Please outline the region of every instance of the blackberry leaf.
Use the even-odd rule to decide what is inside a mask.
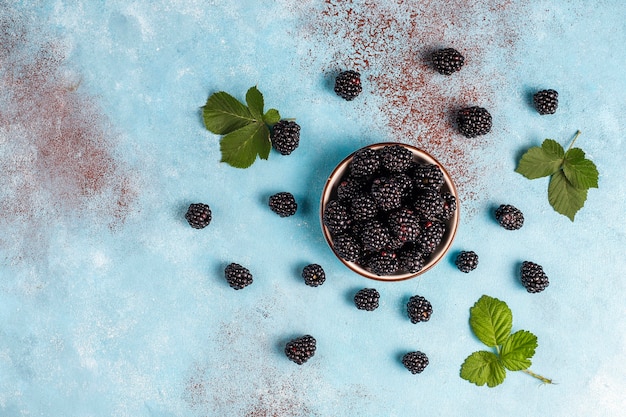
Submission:
[[[558,171],[563,163],[564,153],[563,147],[558,143],[551,139],[545,139],[541,147],[532,147],[523,155],[515,171],[530,179],[535,179],[551,175]]]
[[[583,207],[587,197],[587,189],[581,189],[574,187],[565,175],[563,171],[560,171],[552,176],[548,189],[548,198],[549,202],[555,211],[566,216],[573,222],[577,212]]]
[[[565,154],[563,166],[563,171],[566,177],[574,187],[579,189],[598,188],[598,180],[599,174],[595,164],[591,161],[585,158],[585,153],[579,148],[572,148]]]
[[[486,351],[477,351],[467,357],[461,368],[461,378],[480,386],[487,384],[490,387],[494,387],[502,383],[506,376],[506,370],[500,362],[500,360],[496,354]]]
[[[512,328],[512,313],[506,303],[495,298],[483,295],[474,305],[470,310],[470,325],[475,335],[486,345],[492,347],[502,345],[508,337]]]
[[[235,98],[231,95],[225,92],[218,92],[211,95],[203,108],[203,118],[205,126],[208,130],[215,134],[225,135],[237,130],[255,121],[249,109]]]
[[[512,371],[517,371],[526,369],[531,366],[531,359],[534,355],[538,345],[536,336],[530,332],[524,330],[520,330],[508,336],[509,337],[502,346],[500,354],[503,366]]]
[[[222,156],[221,162],[225,162],[234,167],[239,168],[246,168],[253,164],[258,155],[261,159],[268,159],[271,148],[271,144],[269,140],[269,128],[263,123],[254,123],[245,126],[224,136],[220,142],[220,148]]]
[[[272,126],[277,123],[281,120],[281,117],[278,110],[274,109],[270,109],[262,116],[263,120],[267,125]]]
[[[260,92],[256,87],[251,87],[248,91],[246,95],[246,102],[250,111],[252,115],[257,121],[261,121],[263,118],[263,113],[264,101],[263,96]]]

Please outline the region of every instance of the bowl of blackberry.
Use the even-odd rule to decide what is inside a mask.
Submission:
[[[425,273],[436,265],[450,248],[455,236],[459,221],[458,196],[454,182],[444,167],[429,153],[410,145],[394,142],[383,142],[361,148],[349,155],[337,165],[327,180],[322,193],[320,215],[323,234],[329,246],[340,261],[353,271],[367,278],[382,281],[398,281],[413,278]]]

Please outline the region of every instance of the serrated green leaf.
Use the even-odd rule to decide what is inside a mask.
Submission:
[[[587,197],[587,189],[580,189],[573,186],[562,171],[558,171],[551,178],[548,190],[548,198],[549,202],[555,211],[566,216],[573,222],[577,212],[583,207]]]
[[[585,153],[579,148],[572,148],[567,151],[564,158],[563,171],[566,177],[575,188],[583,189],[594,188],[598,188],[598,182],[599,174],[596,166],[592,161],[585,158]]]
[[[271,126],[272,126],[282,119],[281,118],[281,117],[278,111],[278,110],[272,108],[267,111],[263,116],[263,121],[267,124]]]
[[[502,383],[506,376],[506,370],[494,353],[486,351],[477,351],[468,356],[461,367],[460,377],[481,387],[486,384],[490,387],[494,387]]]
[[[501,345],[508,337],[511,331],[512,325],[512,313],[505,302],[489,296],[483,295],[470,309],[470,324],[475,335],[486,345],[492,347]]]
[[[541,147],[532,147],[523,155],[515,171],[530,179],[535,179],[551,175],[560,169],[563,162],[564,152],[562,146],[552,139],[545,139]]]
[[[221,162],[225,162],[234,167],[241,168],[246,168],[253,164],[257,156],[263,159],[267,159],[271,148],[271,144],[269,138],[269,130],[264,123],[254,123],[245,126],[223,137],[220,142],[220,148],[222,156]]]
[[[512,371],[517,371],[527,369],[531,364],[530,360],[534,355],[538,345],[536,336],[530,332],[524,330],[520,330],[510,335],[508,339],[503,344],[500,352],[502,363],[506,368]]]
[[[264,101],[262,93],[255,87],[251,87],[248,91],[246,95],[246,102],[250,111],[252,115],[257,121],[261,121],[263,118],[263,113]]]
[[[231,133],[255,121],[249,109],[235,98],[226,92],[218,92],[211,95],[203,108],[203,119],[206,128],[213,133],[222,135]]]

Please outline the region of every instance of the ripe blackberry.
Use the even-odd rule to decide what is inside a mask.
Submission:
[[[399,173],[406,171],[410,167],[413,160],[413,153],[407,148],[403,146],[395,144],[396,145],[387,145],[380,149],[379,150],[381,163],[382,167],[390,172]]]
[[[333,237],[333,249],[340,257],[346,261],[351,262],[355,262],[359,260],[361,256],[361,247],[359,243],[356,238],[348,234],[343,233]]]
[[[413,374],[418,374],[422,372],[426,367],[430,363],[427,357],[423,352],[418,351],[406,353],[403,357],[402,360],[403,365]]]
[[[553,114],[556,112],[558,105],[558,92],[552,89],[548,89],[539,91],[533,95],[533,102],[536,109],[541,115]]]
[[[391,238],[390,232],[384,224],[377,220],[372,220],[362,225],[359,235],[363,248],[367,251],[372,252],[376,252],[386,248],[390,244]]]
[[[457,202],[455,196],[449,192],[442,192],[441,196],[444,202],[443,210],[440,219],[445,221],[446,220],[450,220],[454,215],[457,209]]]
[[[399,268],[409,273],[416,273],[423,269],[424,263],[424,258],[423,254],[421,250],[418,246],[412,245],[406,245],[398,252]]]
[[[478,256],[475,252],[471,251],[461,251],[457,256],[455,262],[456,265],[461,272],[468,273],[473,270],[478,266]]]
[[[242,289],[248,285],[252,284],[253,280],[253,276],[248,269],[236,263],[230,263],[225,269],[225,277],[230,287],[236,290]]]
[[[441,242],[445,231],[445,227],[444,223],[437,221],[427,221],[422,223],[422,230],[418,239],[418,242],[421,246],[422,251],[425,257],[429,256],[434,252]]]
[[[326,277],[325,272],[322,267],[318,264],[310,264],[303,268],[302,274],[305,284],[312,287],[316,287],[322,285],[325,281]]]
[[[433,312],[431,303],[423,297],[418,295],[416,295],[411,297],[407,304],[407,312],[410,319],[412,323],[425,322],[429,320]]]
[[[362,194],[363,186],[362,182],[356,179],[351,177],[347,177],[341,181],[337,187],[337,198],[341,201],[351,201],[355,197]]]
[[[411,174],[415,182],[416,187],[426,189],[432,189],[438,191],[440,190],[444,183],[444,176],[439,166],[434,164],[415,164],[411,170]]]
[[[521,274],[521,281],[523,285],[529,293],[537,293],[541,292],[547,288],[549,284],[549,280],[542,267],[535,263],[528,261],[523,261],[520,272]]]
[[[414,187],[414,181],[410,176],[405,173],[401,173],[391,177],[391,181],[397,185],[400,188],[402,196],[404,199],[411,197]]]
[[[367,177],[377,172],[380,166],[380,161],[379,154],[376,150],[369,148],[362,148],[355,153],[351,162],[350,163],[350,174],[354,177]]]
[[[399,265],[395,252],[386,251],[382,251],[372,255],[367,259],[365,263],[365,267],[375,274],[379,276],[384,276],[391,275],[397,272]]]
[[[471,138],[489,133],[492,127],[492,118],[489,112],[484,108],[476,106],[464,108],[459,111],[457,115],[457,123],[459,131],[466,137]]]
[[[281,120],[275,124],[272,128],[271,141],[273,148],[283,155],[289,155],[299,146],[300,134],[300,126],[294,121]]]
[[[297,204],[294,197],[291,193],[287,192],[279,192],[269,197],[269,205],[270,209],[281,217],[287,217],[291,216],[295,214],[297,210]]]
[[[360,290],[355,294],[354,298],[354,302],[357,308],[361,310],[372,311],[379,307],[379,302],[380,296],[379,292],[375,289],[371,288],[365,288]]]
[[[323,213],[323,223],[329,230],[331,234],[337,234],[346,231],[350,225],[351,221],[351,217],[347,207],[337,200],[332,200],[327,203]]]
[[[197,229],[201,229],[209,225],[212,219],[212,213],[210,209],[209,205],[202,203],[194,203],[189,206],[187,211],[185,217],[191,227]]]
[[[360,78],[360,73],[350,70],[341,72],[336,78],[335,82],[334,91],[340,96],[346,100],[350,101],[357,97],[362,91],[361,79]]]
[[[304,336],[294,339],[288,342],[285,347],[285,354],[289,359],[299,365],[301,365],[314,356],[316,349],[316,339],[310,335],[304,335]]]
[[[437,72],[444,75],[450,75],[455,72],[460,70],[464,63],[464,57],[456,50],[452,48],[445,48],[434,51],[431,56],[432,63]]]
[[[416,213],[422,220],[434,220],[442,217],[445,202],[440,194],[436,191],[428,189],[423,189],[414,199],[414,205]]]
[[[520,229],[523,225],[524,221],[524,217],[522,212],[514,206],[510,205],[503,204],[496,209],[495,214],[496,219],[501,226],[507,230],[516,230]]]
[[[421,228],[419,218],[414,211],[407,208],[403,208],[391,213],[388,218],[388,223],[391,233],[403,243],[416,241],[420,233]]]
[[[373,198],[368,195],[364,194],[352,199],[350,209],[351,207],[352,217],[354,221],[365,221],[373,219],[377,215],[378,211],[377,205]]]
[[[381,177],[374,180],[371,187],[371,195],[381,210],[388,211],[401,207],[402,203],[402,189],[401,185],[395,182],[388,177]]]

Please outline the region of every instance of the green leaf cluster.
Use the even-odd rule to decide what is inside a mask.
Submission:
[[[555,211],[566,216],[573,222],[576,214],[584,205],[587,198],[588,188],[598,188],[599,173],[594,163],[585,157],[585,153],[579,148],[571,148],[580,134],[579,130],[567,151],[557,142],[551,139],[545,139],[540,147],[532,147],[523,155],[515,171],[529,179],[533,179],[550,176],[550,181],[548,189],[548,200]]]
[[[480,350],[469,355],[461,366],[460,377],[479,386],[486,385],[490,387],[494,387],[502,383],[506,376],[506,371],[523,371],[540,379],[544,382],[551,383],[551,381],[527,370],[531,365],[531,360],[538,345],[536,336],[529,331],[521,330],[511,333],[512,327],[512,312],[505,302],[489,296],[483,295],[470,310],[470,325],[477,338],[488,347],[492,347],[495,351]]]
[[[206,128],[214,134],[223,135],[220,141],[221,161],[238,168],[246,168],[252,165],[258,157],[267,161],[271,149],[270,132],[269,128],[280,120],[280,115],[277,109],[270,109],[264,113],[264,97],[256,87],[251,87],[246,94],[246,104],[242,103],[230,94],[222,91],[212,94],[202,108],[203,121]]]

